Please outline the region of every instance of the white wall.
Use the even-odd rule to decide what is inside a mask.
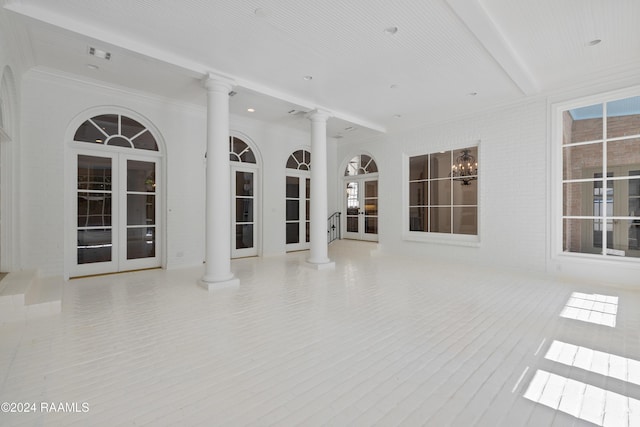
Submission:
[[[65,135],[71,122],[76,116],[93,107],[111,105],[132,110],[145,117],[158,129],[166,144],[166,208],[166,264],[168,268],[202,264],[204,257],[204,203],[206,116],[204,107],[179,104],[146,95],[81,80],[45,70],[32,70],[25,74],[23,84],[22,111],[22,165],[20,179],[22,186],[20,209],[23,217],[22,238],[22,258],[26,268],[37,268],[43,276],[63,274],[64,258],[63,252],[65,213]],[[311,146],[309,133],[232,116],[230,126],[232,133],[243,135],[255,145],[263,167],[261,174],[263,191],[261,200],[263,214],[261,246],[263,256],[285,253],[284,201],[285,187],[285,165],[288,157],[294,150]]]
[[[519,103],[438,124],[386,135],[370,140],[340,145],[338,152],[338,164],[359,151],[370,152],[376,160],[379,168],[380,196],[380,251],[445,261],[464,262],[470,266],[479,265],[544,273],[607,283],[640,287],[640,267],[627,264],[604,264],[593,259],[581,260],[553,253],[550,241],[551,202],[550,155],[551,134],[549,117],[550,103],[640,83],[639,76],[628,78],[610,78],[590,85],[527,99]],[[430,153],[473,145],[480,140],[479,227],[480,243],[478,247],[461,246],[403,240],[404,209],[403,188],[407,185],[403,177],[403,156]]]

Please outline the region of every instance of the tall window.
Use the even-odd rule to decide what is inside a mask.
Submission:
[[[562,250],[567,253],[593,254],[605,257],[640,257],[640,96],[637,96],[569,109],[562,112]]]
[[[232,213],[232,254],[233,258],[257,255],[258,251],[258,218],[257,213],[258,203],[258,173],[256,155],[248,144],[238,137],[229,136],[231,169]]]
[[[478,146],[454,150],[409,157],[409,232],[416,232],[473,235],[478,235],[478,208],[477,204],[478,196]]]

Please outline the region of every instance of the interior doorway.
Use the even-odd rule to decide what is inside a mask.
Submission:
[[[362,154],[352,158],[348,163],[345,170],[343,181],[344,200],[343,207],[343,238],[371,241],[378,241],[379,213],[378,169],[374,160],[370,155]]]

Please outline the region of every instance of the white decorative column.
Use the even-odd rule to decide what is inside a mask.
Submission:
[[[327,189],[327,154],[326,131],[327,120],[330,116],[329,112],[316,109],[308,114],[311,124],[311,149],[312,157],[310,191],[310,255],[307,264],[318,269],[334,268],[336,263],[329,261],[328,254],[327,218],[328,214]]]
[[[198,283],[202,287],[211,290],[239,285],[239,281],[231,271],[231,203],[229,151],[229,94],[234,84],[233,80],[210,73],[204,78],[204,85],[207,91],[207,146],[206,161],[205,258],[205,273]]]

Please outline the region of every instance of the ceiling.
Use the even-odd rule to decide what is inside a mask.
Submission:
[[[640,1],[634,0],[320,0],[14,0],[0,0],[8,15],[29,65],[53,69],[189,103],[205,105],[205,93],[201,80],[208,71],[233,78],[237,84],[230,102],[232,113],[308,130],[310,126],[303,113],[319,107],[331,112],[328,136],[356,139],[431,123],[594,79],[612,72],[640,69]],[[109,61],[88,55],[89,46],[112,53]]]

